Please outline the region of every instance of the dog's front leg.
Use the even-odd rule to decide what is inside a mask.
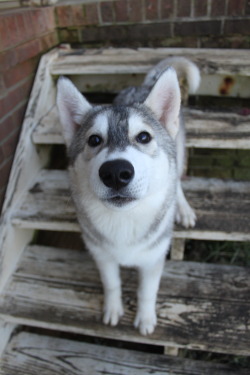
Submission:
[[[156,309],[156,304],[157,294],[159,286],[165,259],[165,254],[157,262],[152,265],[145,267],[139,268],[140,281],[138,291],[138,301],[137,312],[134,323],[135,327],[139,328],[141,334],[144,335],[150,334],[153,332],[157,322]]]
[[[121,294],[121,285],[119,265],[111,258],[105,259],[107,257],[100,259],[95,257],[96,263],[99,270],[104,290],[104,304],[103,309],[104,313],[103,320],[104,323],[113,326],[117,325],[120,318],[123,314],[123,310]]]

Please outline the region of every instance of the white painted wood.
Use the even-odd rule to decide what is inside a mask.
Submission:
[[[173,238],[171,246],[170,257],[171,260],[182,260],[184,259],[185,245],[185,239],[179,238]]]
[[[174,234],[175,238],[188,238],[209,240],[250,241],[250,209],[249,205],[250,199],[250,182],[240,182],[192,177],[183,181],[183,186],[189,201],[196,211],[198,219],[195,227],[187,230],[179,226],[175,228]],[[21,202],[12,217],[12,222],[17,228],[57,230],[70,231],[81,231],[76,220],[76,215],[69,188],[68,175],[66,171],[43,170],[34,182],[34,184]]]
[[[39,147],[35,147],[31,140],[31,136],[34,129],[40,118],[44,115],[44,111],[47,106],[47,101],[54,101],[55,90],[53,82],[47,70],[48,64],[56,57],[56,52],[51,52],[42,58],[35,80],[25,117],[10,176],[5,199],[2,211],[0,226],[0,293],[2,293],[5,284],[15,268],[24,248],[31,240],[33,236],[33,231],[29,229],[24,230],[13,227],[11,220],[12,215],[27,189],[32,183],[37,173],[47,162],[49,157],[49,153],[47,148],[40,149]],[[3,348],[6,343],[6,339],[15,327],[12,325],[7,325],[3,322],[0,326],[0,336],[2,339],[1,347]]]
[[[10,338],[16,327],[17,326],[0,319],[0,334],[1,332],[0,341],[0,360]]]
[[[224,83],[224,79],[229,77],[233,79],[231,84],[226,88],[226,96],[241,97],[250,97],[250,73],[249,66],[250,52],[246,50],[198,49],[174,48],[168,48],[148,49],[140,48],[136,50],[126,49],[111,49],[91,50],[84,51],[81,56],[79,52],[75,55],[68,52],[64,56],[63,54],[51,65],[51,73],[54,75],[60,75],[64,74],[77,76],[82,75],[86,75],[86,81],[79,80],[79,89],[85,91],[89,86],[92,90],[105,91],[105,85],[107,90],[118,91],[122,88],[140,83],[144,76],[154,64],[169,56],[185,56],[197,63],[201,70],[202,80],[197,95],[210,95],[221,96],[221,89],[225,87]],[[90,81],[97,76],[102,76],[102,82],[92,82]],[[124,79],[116,84],[117,76],[124,76]],[[78,81],[75,76],[74,81]],[[132,72],[136,77],[132,76]],[[87,79],[91,76],[91,80]]]
[[[16,206],[20,202],[21,198],[36,176],[37,171],[41,169],[47,162],[49,155],[45,148],[41,150],[33,145],[31,141],[31,135],[35,126],[40,120],[44,116],[45,110],[48,106],[48,102],[54,101],[55,94],[55,90],[53,82],[47,70],[48,65],[56,56],[57,52],[51,52],[43,57],[41,61],[32,91],[31,96],[26,113],[21,134],[11,172],[5,200],[2,212],[0,232],[0,291],[11,273],[20,254],[25,245],[31,240],[33,231],[18,231],[12,228],[11,221],[11,217]]]
[[[244,116],[234,113],[225,113],[206,111],[185,109],[184,113],[187,135],[186,143],[187,147],[202,148],[216,148],[239,149],[250,149],[250,116]],[[32,135],[33,142],[37,144],[63,144],[63,139],[61,133],[61,129],[56,107],[52,107],[50,111],[45,115],[37,125]]]
[[[102,310],[103,294],[99,276],[94,263],[86,252],[73,250],[50,248],[39,246],[32,246],[26,250],[0,301],[0,315],[10,322],[76,333],[141,343],[220,352],[242,355],[249,355],[250,340],[249,333],[249,323],[250,305],[249,298],[250,279],[248,270],[242,267],[226,266],[191,262],[167,261],[164,270],[157,301],[158,326],[153,334],[145,337],[140,335],[133,327],[133,320],[135,315],[137,278],[135,271],[126,268],[122,270],[123,290],[123,297],[125,314],[117,327],[107,327],[102,322]]]

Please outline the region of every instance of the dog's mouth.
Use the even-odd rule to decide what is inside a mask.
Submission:
[[[107,202],[112,205],[118,207],[120,207],[126,205],[135,201],[135,198],[122,196],[118,195],[107,199]]]

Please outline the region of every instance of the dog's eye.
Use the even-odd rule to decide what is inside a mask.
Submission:
[[[150,142],[152,138],[150,134],[147,132],[145,131],[140,133],[136,136],[136,140],[138,143],[145,144],[146,144]]]
[[[99,146],[102,142],[102,138],[98,135],[91,135],[88,140],[88,145],[91,147],[95,147]]]

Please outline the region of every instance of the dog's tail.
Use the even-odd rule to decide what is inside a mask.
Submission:
[[[200,84],[200,73],[199,69],[196,64],[184,57],[180,57],[176,56],[177,57],[169,57],[165,59],[160,62],[149,71],[144,80],[143,85],[152,86],[154,83],[162,73],[166,69],[171,66],[175,69],[181,86],[184,81],[186,84],[188,89],[188,93],[192,94],[196,92]]]

